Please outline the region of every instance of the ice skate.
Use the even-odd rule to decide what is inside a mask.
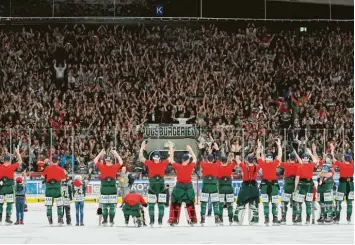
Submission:
[[[282,217],[280,221],[279,220],[280,225],[286,225],[286,214],[282,214]]]
[[[219,223],[222,227],[223,225],[223,215],[219,215]]]
[[[351,213],[347,213],[347,220],[348,224],[351,224]]]
[[[142,223],[140,218],[137,218],[137,222],[136,220],[137,226],[138,228],[142,226]]]
[[[233,217],[231,216],[229,216],[229,224],[232,225],[233,221]]]
[[[265,219],[264,224],[267,226],[269,226],[270,220],[269,219],[269,215],[265,215]]]
[[[307,215],[305,225],[310,225],[310,215]]]
[[[79,226],[78,222],[75,226]]]
[[[273,215],[273,220],[272,225],[275,226],[279,226],[280,225],[280,221],[279,223],[277,215]]]
[[[108,224],[107,217],[103,217],[103,221],[102,224],[105,228]]]
[[[325,219],[324,215],[321,215],[319,219],[318,218],[317,222],[319,225],[323,225],[325,221]]]
[[[58,225],[60,226],[64,225],[64,223],[63,216],[59,216],[58,219]]]
[[[129,222],[129,216],[126,216],[125,219],[125,225],[128,226]]]
[[[155,217],[150,217],[150,226],[153,227],[154,225],[154,221],[155,223],[154,218]]]
[[[302,221],[301,216],[300,214],[296,214],[295,217],[293,224],[294,225],[302,225]]]
[[[315,219],[312,219],[312,225],[316,224],[315,223]]]
[[[18,220],[13,224],[15,225],[19,225],[20,223],[20,221]]]
[[[163,223],[163,217],[158,217],[158,225],[161,227]]]
[[[325,224],[329,225],[333,223],[333,220],[331,215],[329,214],[327,214],[327,216],[325,220]]]
[[[10,225],[14,223],[13,222],[12,223],[11,218],[9,214],[7,214],[6,217],[5,221],[6,225]]]
[[[82,223],[80,223],[80,226],[84,226],[84,224]]]
[[[335,215],[335,216],[333,220],[334,224],[339,224],[340,218],[340,214],[339,214]]]
[[[110,216],[110,226],[111,228],[114,224],[114,217],[112,216]]]
[[[203,227],[205,223],[205,215],[202,215],[201,218],[201,222],[200,222]]]
[[[215,222],[216,226],[220,225],[220,221],[219,216],[215,216]]]
[[[23,220],[20,220],[20,225],[24,225],[24,224]]]
[[[48,216],[47,219],[48,217],[49,225],[51,225],[53,224],[53,221],[52,216]]]

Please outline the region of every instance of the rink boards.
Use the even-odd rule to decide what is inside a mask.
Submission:
[[[44,202],[45,184],[42,184],[42,181],[38,180],[32,180],[27,182],[27,192],[26,194],[27,198],[27,202],[32,203],[40,202]],[[96,180],[91,180],[86,189],[86,193],[85,202],[98,202],[98,198],[100,193],[100,181]],[[141,180],[136,180],[131,188],[145,197],[147,196],[148,187],[149,183],[147,179]],[[232,182],[235,198],[237,197],[242,181],[240,180],[233,180]],[[193,181],[193,185],[196,194],[200,194],[202,185],[202,180],[197,181]],[[165,183],[169,185],[171,191],[175,184],[175,179],[166,179]],[[281,196],[283,189],[283,180],[278,180],[280,188],[279,192],[279,196]],[[334,178],[336,185],[338,185],[338,178]],[[121,198],[118,198],[118,202],[122,202]],[[316,180],[315,176],[313,179],[316,185]],[[260,180],[258,182],[260,185]]]

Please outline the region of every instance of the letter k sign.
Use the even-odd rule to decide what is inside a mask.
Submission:
[[[163,13],[164,9],[163,5],[157,5],[156,8],[156,16],[163,16]]]

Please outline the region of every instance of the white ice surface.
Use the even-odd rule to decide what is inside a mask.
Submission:
[[[193,227],[187,225],[184,212],[182,211],[179,225],[175,227],[170,227],[167,223],[169,209],[165,208],[165,221],[163,227],[149,227],[135,228],[131,222],[129,228],[124,225],[122,210],[118,208],[116,214],[114,227],[99,227],[96,212],[97,204],[90,204],[86,203],[84,216],[85,226],[83,227],[68,226],[58,227],[56,226],[50,227],[47,221],[45,208],[43,204],[29,204],[29,212],[25,213],[24,225],[13,226],[0,225],[0,244],[9,243],[19,243],[17,244],[30,243],[48,244],[59,243],[87,243],[91,244],[100,243],[120,244],[125,243],[151,244],[156,243],[203,243],[207,244],[212,243],[277,243],[281,244],[286,243],[336,243],[341,244],[354,242],[354,227],[353,223],[349,225],[345,220],[344,211],[339,225],[327,225],[293,226],[290,221],[291,212],[289,212],[288,223],[286,226],[272,226],[266,227],[263,223],[263,215],[260,215],[260,223],[256,226],[248,226],[246,222],[241,226],[234,224],[231,226],[227,224],[226,209],[224,212],[224,226],[215,226],[213,217],[206,217],[206,223],[204,227],[197,225]],[[75,209],[72,204],[71,215],[72,213],[72,223],[75,224]],[[57,219],[56,214],[53,214],[54,222],[57,223]],[[197,206],[197,212],[199,217],[199,210],[200,206]],[[15,221],[15,209],[12,217]],[[146,217],[148,223],[150,219]]]

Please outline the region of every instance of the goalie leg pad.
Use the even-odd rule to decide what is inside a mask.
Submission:
[[[249,218],[249,222],[253,221],[254,222],[258,222],[259,216],[258,208],[257,205],[256,205],[253,203],[251,203],[249,207],[250,209],[249,215],[250,214]]]
[[[245,215],[245,206],[239,206],[241,207],[237,207],[238,213],[238,225],[241,225],[243,223]]]
[[[170,211],[168,223],[171,224],[175,223],[179,223],[179,219],[181,210],[181,203],[177,204],[179,203],[171,203],[170,207]]]
[[[194,203],[189,203],[191,204],[186,204],[186,208],[189,218],[192,223],[197,223],[197,219],[195,207]]]

